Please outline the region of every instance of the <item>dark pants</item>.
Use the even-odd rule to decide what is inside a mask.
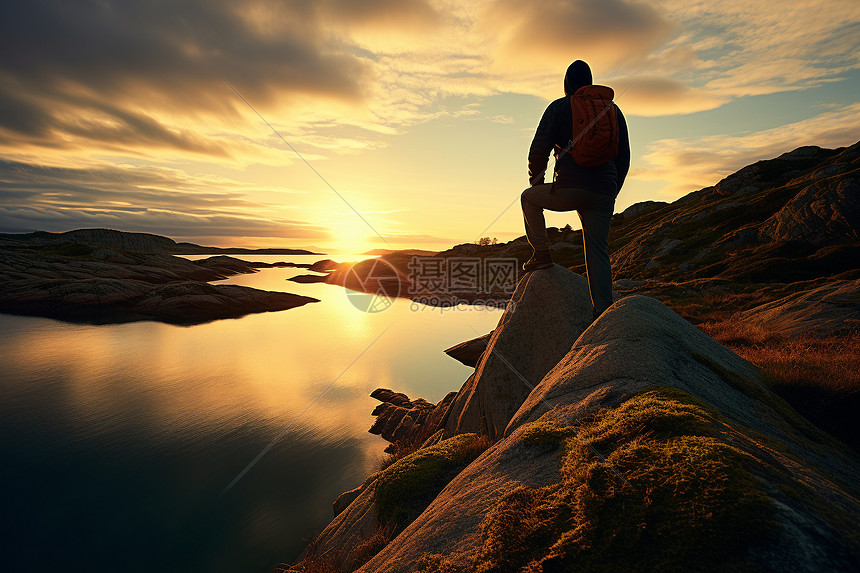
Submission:
[[[585,253],[585,260],[590,293],[595,315],[599,315],[612,304],[612,275],[608,249],[608,239],[611,219],[614,209],[614,197],[580,188],[562,188],[552,189],[552,183],[534,185],[523,192],[521,198],[527,238],[535,250],[549,249],[543,209],[560,212],[576,210],[581,220]]]

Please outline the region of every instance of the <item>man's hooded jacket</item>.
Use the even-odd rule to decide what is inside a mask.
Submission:
[[[592,75],[588,64],[578,59],[568,67],[564,80],[565,96],[550,103],[543,114],[530,147],[528,158],[530,184],[543,183],[550,152],[557,146],[562,149],[566,148],[572,138],[572,112],[569,96],[575,93],[580,87],[592,84]],[[628,133],[625,119],[618,106],[614,106],[618,117],[619,139],[618,155],[606,165],[587,167],[578,165],[569,153],[561,153],[556,160],[554,184],[557,188],[576,187],[616,196],[624,183],[630,165],[630,153]]]

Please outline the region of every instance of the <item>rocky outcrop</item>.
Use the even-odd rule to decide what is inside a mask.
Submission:
[[[459,391],[446,416],[443,433],[446,437],[462,433],[473,432],[489,436],[493,440],[500,436],[513,414],[539,381],[569,349],[591,322],[593,310],[588,293],[588,284],[582,276],[556,265],[549,269],[528,273],[519,283],[474,372]]]
[[[365,260],[355,263],[339,263],[334,270],[328,274],[325,282],[342,286],[352,290],[390,297],[406,296],[409,290],[410,282],[407,274],[382,258]]]
[[[38,248],[6,245],[0,252],[0,312],[51,317],[91,323],[124,322],[149,319],[178,324],[192,324],[225,318],[234,318],[250,313],[284,310],[318,300],[289,293],[265,291],[248,287],[207,283],[241,273],[256,272],[258,267],[281,266],[277,263],[251,263],[226,256],[216,256],[195,262],[162,252],[143,252],[102,247],[81,243],[57,243],[54,236],[49,244]],[[145,236],[139,240],[148,248],[161,244],[157,236]],[[125,237],[124,233],[116,237],[111,232],[107,237],[137,245],[137,239]],[[70,232],[78,238],[82,232]]]
[[[794,294],[740,313],[735,317],[735,322],[792,338],[806,336],[824,337],[845,335],[860,332],[860,279],[852,281],[837,281],[802,293]]]
[[[484,335],[458,344],[444,350],[445,353],[467,366],[472,367],[476,367],[486,349],[493,332]]]
[[[329,564],[337,564],[337,568],[342,571],[354,571],[358,565],[355,553],[367,540],[372,539],[380,528],[376,503],[376,493],[378,482],[378,474],[373,474],[356,490],[342,494],[351,496],[355,493],[354,499],[337,513],[334,519],[320,534],[314,541],[312,555],[305,556],[305,561],[310,557],[318,558]],[[303,567],[299,566],[293,570],[302,571]]]
[[[621,217],[631,217],[639,214],[645,211],[653,210],[668,205],[668,203],[661,201],[653,201],[649,200],[647,201],[639,202],[631,205],[621,212]]]
[[[285,310],[319,300],[289,293],[267,291],[236,285],[213,285],[200,281],[185,281],[156,284],[135,280],[100,279],[26,279],[4,282],[0,290],[0,312],[53,317],[71,321],[101,324],[145,320],[156,320],[169,323],[187,325],[227,318],[234,318],[252,313]]]
[[[327,282],[327,275],[315,275],[306,274],[302,275],[298,275],[287,279],[293,282],[304,284],[315,283],[320,283]]]
[[[394,392],[388,389],[380,388],[372,391],[371,396],[382,402],[371,413],[377,418],[368,432],[379,435],[391,443],[386,449],[387,453],[393,451],[395,443],[408,441],[410,446],[418,446],[435,433],[450,405],[456,396],[456,392],[450,392],[441,401],[435,405],[421,398],[411,400],[404,394]]]
[[[739,282],[792,282],[839,274],[855,269],[860,233],[860,147],[860,143],[847,148],[835,150],[806,147],[743,168],[713,186],[696,191],[669,204],[634,206],[613,218],[609,247],[616,278],[653,278],[665,282],[685,280],[713,280]]]
[[[0,246],[12,245],[34,247],[42,247],[77,243],[119,250],[142,252],[168,252],[176,249],[177,243],[169,238],[148,233],[125,232],[111,229],[95,228],[91,229],[81,229],[60,233],[55,233],[39,231],[31,233],[13,234],[0,234]]]
[[[318,272],[328,272],[336,270],[340,264],[330,259],[324,259],[315,262],[306,268],[311,271]]]
[[[590,326],[515,412],[498,442],[458,474],[417,518],[358,571],[365,573],[429,571],[519,570],[531,561],[531,570],[588,569],[591,562],[619,570],[635,566],[649,570],[678,567],[718,570],[740,566],[765,571],[850,571],[858,565],[860,544],[855,534],[860,524],[856,485],[859,464],[842,446],[810,425],[764,387],[755,368],[652,299],[637,296],[619,301]]]
[[[759,229],[759,236],[776,241],[802,241],[817,245],[833,244],[848,241],[860,241],[860,186],[855,178],[845,178],[834,182],[827,180],[815,182],[805,187],[798,193],[781,209],[762,224]]]

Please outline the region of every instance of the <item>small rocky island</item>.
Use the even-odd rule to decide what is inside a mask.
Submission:
[[[56,318],[70,321],[96,324],[154,320],[173,324],[190,325],[225,318],[234,318],[253,313],[284,310],[319,301],[313,298],[284,292],[267,291],[244,286],[210,283],[236,274],[256,272],[260,268],[280,266],[308,267],[304,264],[248,262],[220,254],[195,262],[175,255],[224,251],[186,243],[177,243],[168,238],[144,233],[131,233],[105,229],[83,229],[61,233],[0,234],[0,312]],[[313,254],[302,250],[253,250],[229,249],[231,253],[284,254]]]

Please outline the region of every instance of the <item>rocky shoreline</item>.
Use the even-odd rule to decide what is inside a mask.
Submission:
[[[222,255],[191,261],[157,248],[162,237],[111,232],[107,233],[79,233],[71,236],[79,239],[84,236],[94,241],[107,236],[111,244],[58,240],[53,234],[46,240],[44,234],[4,235],[0,238],[0,312],[62,319],[68,321],[98,324],[150,320],[183,325],[196,324],[224,318],[234,318],[253,313],[285,310],[319,300],[313,298],[284,292],[273,292],[241,286],[209,283],[237,274],[257,272],[259,268],[291,266],[311,267],[305,264],[248,262]],[[127,250],[116,245],[150,250]]]
[[[850,571],[860,563],[860,507],[856,480],[860,463],[853,452],[800,417],[792,408],[765,388],[760,371],[651,297],[633,296],[621,299],[593,323],[585,278],[557,265],[521,280],[508,308],[491,334],[469,342],[476,369],[460,388],[436,404],[380,388],[371,395],[380,401],[371,430],[392,443],[387,450],[401,455],[334,502],[334,518],[297,563],[283,570],[299,572],[333,571],[370,573],[591,570],[589,564],[601,563],[605,570],[673,570]]]

